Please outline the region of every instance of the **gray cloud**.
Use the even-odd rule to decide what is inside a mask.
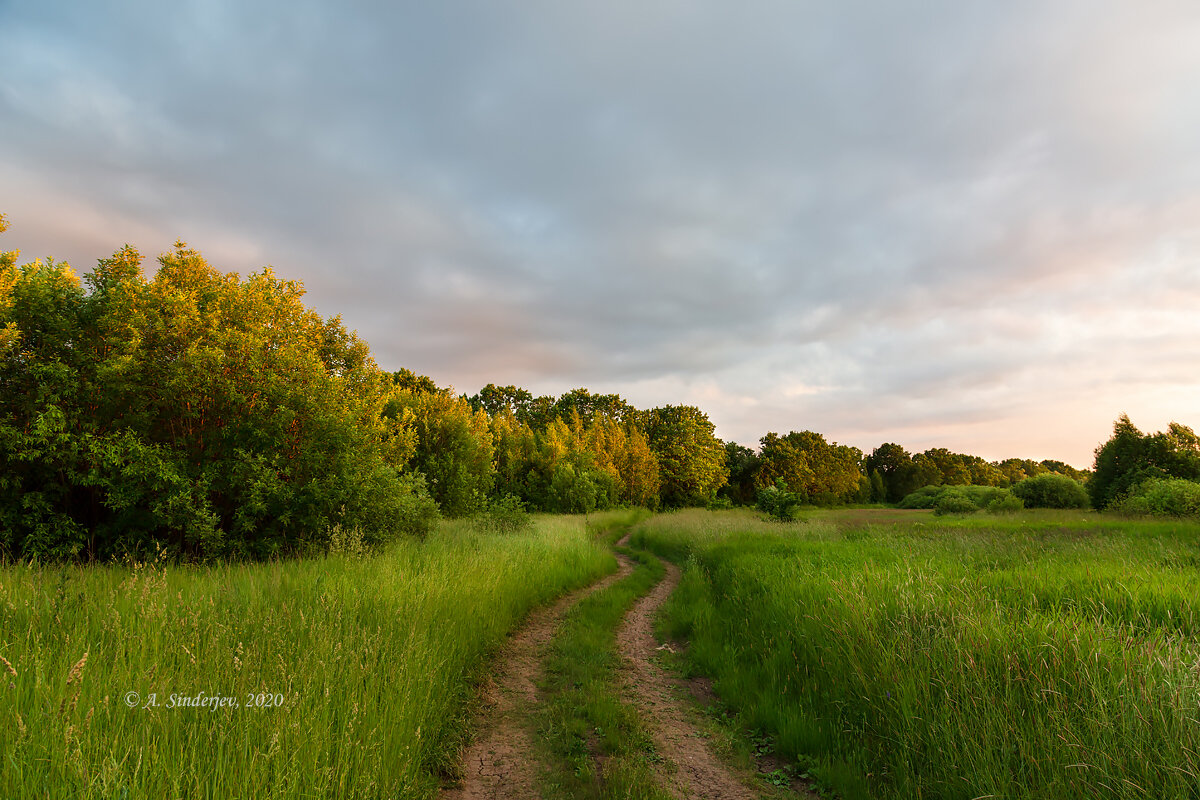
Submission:
[[[267,263],[306,283],[311,304],[359,329],[386,368],[408,366],[469,392],[492,380],[557,393],[577,385],[622,393],[639,405],[691,401],[708,410],[723,436],[750,444],[767,430],[814,429],[866,449],[888,439],[919,449],[942,444],[996,458],[1016,454],[1086,462],[1116,414],[1127,411],[1147,429],[1195,416],[1200,246],[1199,100],[1200,16],[1190,2],[840,4],[625,2],[586,5],[532,1],[515,12],[492,3],[128,2],[104,5],[50,0],[36,4],[0,4],[0,182],[13,226],[6,245],[88,266],[127,240],[154,254],[182,236],[222,268],[248,272]]]

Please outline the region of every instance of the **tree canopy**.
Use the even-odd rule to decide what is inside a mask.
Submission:
[[[651,449],[658,460],[663,505],[680,506],[706,502],[714,498],[717,490],[726,483],[725,454],[723,444],[715,435],[715,428],[706,415],[697,407],[668,405],[651,410],[643,415],[644,425]]]
[[[404,470],[416,441],[405,421],[382,416],[393,386],[371,359],[368,348],[336,318],[324,319],[303,305],[301,285],[277,278],[269,268],[244,279],[215,270],[195,251],[181,243],[160,258],[153,279],[144,277],[141,254],[127,245],[81,280],[68,265],[39,260],[17,268],[15,254],[6,254],[0,267],[0,327],[7,335],[0,372],[0,549],[19,556],[104,557],[161,546],[198,557],[265,556],[318,544],[334,524],[360,527],[369,543],[428,528],[433,511],[416,477]]]
[[[1143,482],[1152,479],[1175,478],[1193,481],[1200,480],[1200,440],[1192,429],[1176,422],[1170,422],[1167,431],[1144,435],[1124,413],[1116,420],[1112,436],[1096,449],[1093,474],[1088,483],[1088,491],[1093,506],[1098,509],[1105,508]]]

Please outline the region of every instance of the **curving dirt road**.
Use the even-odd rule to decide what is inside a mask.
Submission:
[[[627,558],[619,558],[619,568],[616,572],[589,586],[564,596],[551,606],[533,612],[524,625],[506,644],[497,660],[498,670],[485,696],[487,707],[479,721],[482,734],[466,751],[461,786],[443,791],[443,800],[532,800],[539,797],[536,780],[537,766],[531,757],[532,747],[524,720],[537,700],[537,680],[541,673],[545,651],[566,611],[584,597],[608,586],[630,574],[632,567]]]
[[[678,681],[652,660],[659,646],[653,634],[653,618],[680,581],[680,570],[672,563],[663,561],[667,575],[627,613],[616,635],[623,664],[623,691],[649,728],[662,761],[657,768],[656,780],[676,798],[702,798],[706,800],[756,800],[764,795],[751,774],[733,770],[717,757],[696,721],[694,712],[671,684]],[[546,650],[567,610],[575,603],[631,574],[633,561],[618,552],[619,570],[590,586],[563,597],[552,606],[533,612],[524,627],[508,642],[498,658],[498,671],[485,697],[486,708],[479,722],[481,736],[464,755],[464,772],[461,786],[443,791],[442,800],[530,800],[538,797],[537,768],[525,719],[539,699],[536,687]],[[798,794],[817,797],[800,789]],[[617,544],[626,545],[628,535]]]

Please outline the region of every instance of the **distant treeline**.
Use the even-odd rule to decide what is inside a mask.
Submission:
[[[68,265],[41,260],[17,267],[17,252],[0,253],[0,557],[104,558],[163,549],[194,557],[265,557],[325,548],[339,530],[355,530],[369,544],[427,532],[439,514],[466,517],[495,505],[561,512],[586,512],[618,505],[658,507],[751,503],[764,487],[784,485],[810,504],[894,502],[928,483],[1007,486],[1033,475],[1054,471],[1081,480],[1087,475],[1061,462],[1011,459],[997,463],[937,448],[911,455],[897,444],[883,444],[867,455],[810,431],[763,435],[757,451],[718,439],[704,411],[684,405],[638,410],[616,394],[596,395],[581,387],[555,398],[491,384],[469,398],[406,370],[385,373],[372,359],[368,347],[335,318],[324,319],[303,305],[301,285],[276,277],[269,268],[245,278],[216,271],[195,251],[179,242],[147,279],[139,252],[127,246],[80,279]],[[1098,507],[1111,501],[1108,489],[1096,497]],[[1129,489],[1121,477],[1114,492]]]

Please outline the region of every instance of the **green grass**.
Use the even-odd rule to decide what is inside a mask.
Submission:
[[[646,553],[625,551],[636,562],[633,572],[624,579],[579,601],[568,613],[550,648],[542,690],[544,700],[536,714],[536,732],[546,751],[547,770],[543,778],[547,798],[620,798],[624,800],[664,800],[670,796],[656,784],[650,762],[658,758],[649,734],[635,709],[622,701],[619,677],[620,659],[614,634],[630,607],[662,578],[665,570],[658,559]],[[643,513],[605,516],[597,525],[604,540],[613,545]]]
[[[163,563],[116,567],[0,567],[0,653],[12,667],[0,662],[0,798],[204,798],[433,797],[441,774],[454,772],[477,682],[489,656],[531,608],[614,569],[612,556],[584,531],[581,519],[544,517],[531,533],[481,537],[465,525],[445,524],[427,543],[403,542],[381,554],[356,560],[342,557],[255,565],[176,567]],[[167,708],[171,694],[196,695],[234,697],[240,708]],[[283,707],[247,708],[247,699],[260,693],[278,697]],[[124,698],[138,693],[132,709]]]
[[[935,518],[924,512],[816,512],[803,524],[779,525],[743,512],[688,512],[657,517],[642,525],[632,542],[686,563],[682,584],[666,608],[666,632],[690,640],[689,668],[713,677],[716,692],[737,714],[744,729],[769,734],[776,749],[843,797],[916,798],[1200,798],[1200,524],[1136,522],[1081,512],[1027,512],[1004,518]]]

